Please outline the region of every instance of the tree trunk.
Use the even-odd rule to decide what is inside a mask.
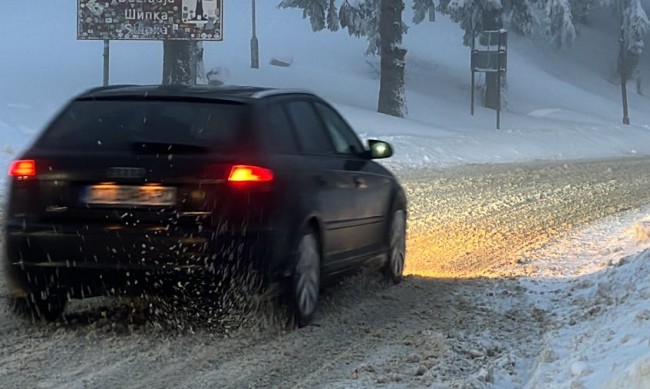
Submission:
[[[202,42],[192,41],[182,41],[170,40],[163,42],[164,46],[163,61],[163,70],[162,85],[197,85],[197,79],[204,80],[203,53],[203,49]]]
[[[378,107],[378,112],[400,117],[404,117],[405,113],[405,57],[407,50],[402,47],[402,12],[404,8],[404,4],[402,0],[381,0],[381,5],[379,23],[379,30],[381,45],[381,65],[380,88]]]
[[[194,79],[196,84],[205,85],[208,83],[205,69],[204,60],[204,49],[202,41],[195,41],[191,46],[191,53],[193,60],[193,65],[192,69],[194,70],[193,77],[193,81]]]

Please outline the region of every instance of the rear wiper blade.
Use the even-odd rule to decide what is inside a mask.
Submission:
[[[205,153],[210,151],[210,148],[204,146],[180,143],[168,142],[159,142],[140,141],[131,143],[131,149],[137,153],[142,154],[163,153],[167,154],[182,153]]]

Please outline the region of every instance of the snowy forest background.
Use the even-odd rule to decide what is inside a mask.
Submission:
[[[559,125],[553,118],[589,126],[594,116],[618,125],[621,111],[620,72],[629,80],[631,120],[643,126],[649,98],[640,95],[650,80],[650,53],[643,48],[650,35],[649,0],[257,0],[257,29],[260,53],[260,69],[250,68],[251,1],[224,0],[224,41],[178,44],[187,55],[183,61],[168,52],[170,42],[150,41],[111,41],[110,84],[217,83],[256,85],[310,89],[339,104],[381,112],[452,130],[493,128],[493,111],[478,112],[480,121],[469,119],[469,38],[471,31],[504,27],[509,31],[508,71],[504,83],[506,126],[516,130],[543,128]],[[0,2],[0,13],[5,16],[0,31],[7,39],[3,41],[5,61],[0,61],[0,113],[0,127],[4,132],[34,134],[56,113],[62,102],[85,89],[102,83],[102,41],[76,41],[76,2],[53,3],[46,0],[36,0],[29,13],[25,13],[21,2]],[[270,66],[273,59],[288,59],[290,67]],[[195,56],[197,72],[187,71],[190,55]],[[620,26],[624,26],[625,50],[619,50]],[[181,69],[181,77],[172,77],[172,70]],[[480,80],[479,87],[484,89],[489,80]],[[22,137],[0,135],[8,141]],[[621,67],[617,57],[626,58]]]
[[[381,82],[378,111],[403,118],[406,111],[404,95],[404,71],[407,48],[402,46],[402,35],[408,32],[410,23],[416,25],[426,20],[434,21],[438,12],[447,15],[465,31],[463,43],[470,46],[473,32],[506,29],[521,35],[541,40],[558,49],[569,49],[579,34],[581,26],[589,23],[592,10],[603,8],[608,9],[613,19],[619,19],[621,48],[618,54],[618,72],[626,80],[633,80],[638,94],[643,93],[640,71],[640,60],[644,47],[645,36],[650,30],[650,23],[645,9],[648,5],[648,0],[407,0],[413,11],[412,21],[404,21],[401,16],[406,3],[401,0],[285,0],[280,3],[281,8],[298,8],[303,10],[303,17],[310,21],[313,31],[346,29],[352,37],[365,37],[368,41],[367,55],[381,55]],[[483,85],[490,87],[489,75]]]

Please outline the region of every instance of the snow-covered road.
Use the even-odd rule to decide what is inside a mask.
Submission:
[[[174,309],[153,313],[147,302],[102,300],[73,304],[66,320],[50,324],[30,324],[9,315],[4,285],[0,285],[0,384],[14,388],[156,387],[420,387],[424,385],[437,388],[525,387],[547,346],[544,335],[570,324],[561,314],[578,302],[570,298],[563,300],[548,290],[561,290],[562,278],[582,267],[589,267],[590,256],[576,257],[572,263],[548,259],[553,248],[564,247],[578,229],[625,211],[633,221],[650,201],[650,158],[618,160],[466,166],[442,170],[401,171],[400,175],[410,200],[410,214],[407,279],[400,285],[388,288],[374,274],[361,274],[347,279],[338,287],[327,290],[314,324],[298,331],[286,331],[269,315],[259,315],[242,329],[230,329],[227,324],[204,325],[205,318],[193,319],[191,313],[173,313]],[[542,383],[531,387],[543,387],[545,371],[538,371]],[[598,239],[579,243],[599,246]]]

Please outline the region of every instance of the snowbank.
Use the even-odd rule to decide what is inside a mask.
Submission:
[[[650,252],[647,248],[649,228],[646,221],[641,221],[625,231],[597,256],[590,261],[598,265],[598,258],[607,262],[600,262],[601,271],[586,274],[566,282],[545,284],[539,298],[544,294],[552,295],[548,309],[553,319],[547,324],[551,330],[544,337],[545,346],[538,357],[526,388],[650,388],[650,296]],[[626,252],[643,250],[639,253],[626,256]]]

